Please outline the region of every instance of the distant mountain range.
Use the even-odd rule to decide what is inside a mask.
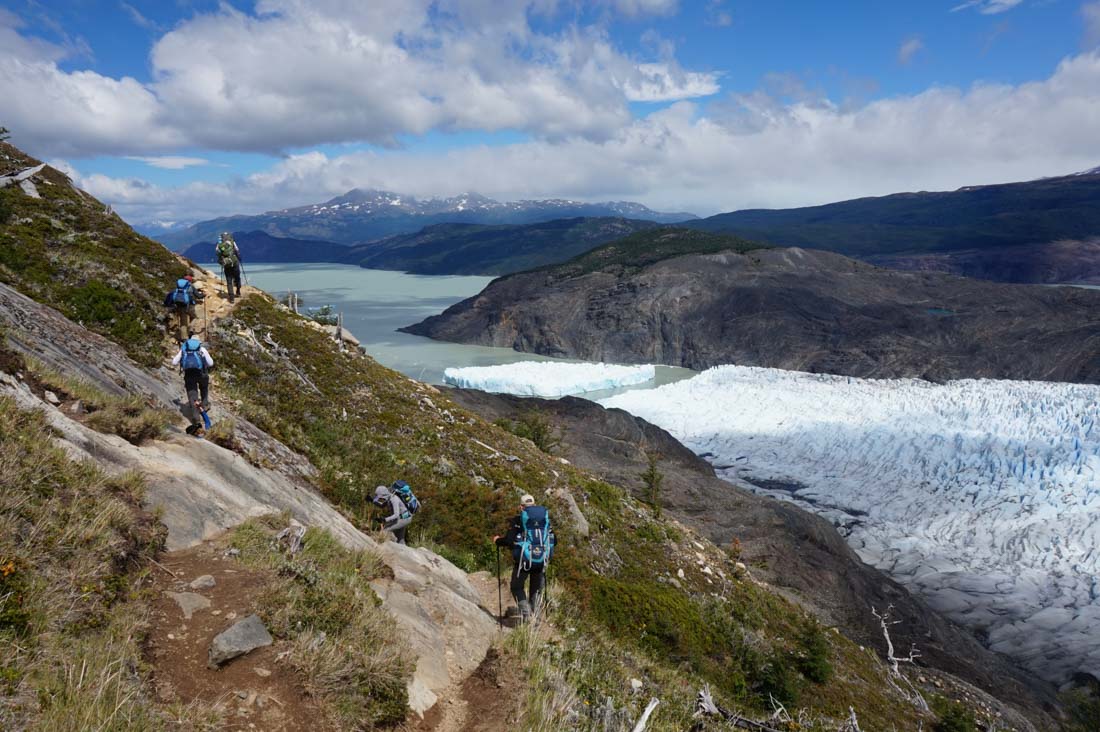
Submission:
[[[443,223],[496,224],[524,224],[579,217],[613,217],[669,223],[698,218],[687,212],[661,213],[634,202],[589,203],[560,199],[501,202],[473,193],[448,198],[423,200],[387,191],[356,189],[322,203],[249,216],[229,216],[201,222],[179,230],[151,232],[154,237],[176,251],[181,251],[199,242],[214,242],[222,231],[261,231],[275,237],[326,241],[344,245],[362,244],[395,235],[412,233],[430,225]]]
[[[908,269],[949,272],[987,279],[1017,282],[1070,282],[1100,284],[1100,244],[1089,239],[1100,238],[1100,168],[1071,175],[1018,183],[967,187],[951,192],[901,193],[883,197],[857,199],[820,206],[780,210],[743,210],[683,223],[686,227],[731,234],[775,245],[829,250],[886,266]]]

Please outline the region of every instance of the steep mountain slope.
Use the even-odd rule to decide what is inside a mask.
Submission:
[[[1042,266],[1045,261],[1065,259],[1068,247],[1051,244],[1062,240],[1086,240],[1100,234],[1100,174],[1090,171],[1083,174],[1010,184],[968,187],[949,192],[901,193],[884,197],[859,199],[812,207],[782,210],[746,210],[726,213],[683,224],[692,228],[731,233],[776,245],[828,250],[856,257],[892,257],[878,261],[905,268],[930,269],[1011,282],[1053,282],[1080,281],[1081,274],[1070,268]],[[1095,273],[1100,261],[1094,249],[1086,247],[1069,251],[1080,267],[1093,273],[1087,282],[1100,283]],[[940,262],[938,268],[926,262]]]
[[[699,369],[721,364],[753,365],[856,376],[950,378],[979,377],[1057,380],[1096,383],[1100,380],[1100,293],[1081,289],[1004,285],[937,274],[913,274],[880,269],[832,253],[794,249],[753,249],[745,241],[714,235],[704,241],[682,229],[656,229],[604,246],[565,264],[494,280],[484,291],[404,331],[433,338],[599,361],[667,364]]]
[[[472,224],[443,224],[427,227],[414,234],[400,235],[369,244],[352,247],[343,254],[339,261],[376,269],[400,270],[418,274],[447,275],[501,275],[565,261],[603,244],[635,232],[656,226],[654,222],[617,218],[569,218],[534,224],[489,226]]]
[[[233,231],[233,236],[240,249],[242,262],[253,263],[284,262],[288,263],[341,261],[348,251],[346,246],[324,241],[295,239],[275,237],[261,231]],[[218,240],[216,235],[211,242],[197,242],[182,251],[182,255],[195,262],[207,263],[216,261],[214,241]]]
[[[84,708],[88,728],[156,729],[185,713],[225,715],[228,710],[158,700],[142,660],[162,671],[173,655],[142,656],[143,620],[114,633],[116,612],[147,613],[148,595],[134,592],[153,565],[155,541],[135,535],[125,572],[96,574],[97,586],[78,586],[72,568],[45,564],[76,559],[109,529],[127,537],[132,521],[112,512],[105,525],[61,527],[48,523],[102,475],[126,475],[131,495],[140,493],[132,468],[147,473],[145,508],[162,516],[172,546],[236,549],[241,572],[270,580],[271,590],[244,599],[264,620],[317,702],[332,714],[316,721],[338,728],[392,723],[405,704],[421,712],[471,672],[495,630],[464,570],[491,567],[495,556],[487,537],[501,529],[519,493],[529,490],[551,506],[562,542],[554,564],[553,642],[534,643],[523,633],[500,649],[525,686],[524,729],[629,729],[645,702],[630,680],[663,701],[649,730],[683,730],[692,724],[694,693],[707,682],[722,702],[748,714],[769,715],[773,698],[792,710],[805,707],[810,730],[835,728],[854,705],[867,729],[930,725],[936,716],[920,710],[876,655],[829,631],[690,528],[657,515],[616,485],[558,459],[463,410],[435,390],[390,371],[361,353],[345,351],[319,328],[254,292],[230,309],[214,304],[221,317],[208,336],[216,361],[214,416],[221,426],[210,441],[198,442],[182,433],[182,419],[158,416],[176,406],[178,377],[163,365],[172,348],[164,342],[158,365],[143,366],[126,355],[107,326],[106,341],[38,300],[41,291],[64,307],[65,297],[19,280],[4,290],[0,316],[13,352],[0,353],[0,406],[14,435],[6,439],[2,521],[12,530],[0,532],[0,641],[4,669],[0,713],[35,722],[63,708]],[[426,505],[414,524],[416,549],[371,540],[371,487],[398,477],[412,481]],[[90,210],[86,227],[54,242],[51,251],[17,243],[28,262],[66,257],[66,277],[87,282],[110,268],[110,253],[80,243],[106,222],[100,206]],[[103,412],[111,394],[136,400],[160,422],[137,436],[122,422],[91,420],[78,400]],[[310,526],[301,557],[278,549],[269,521],[239,521],[273,511],[286,511]],[[88,624],[58,618],[62,598],[104,600],[107,613]],[[40,621],[67,634],[60,638],[36,631],[44,625],[7,624],[12,600],[52,612]],[[136,307],[160,288],[139,278],[108,287],[122,308]],[[1035,724],[1004,708],[1009,728],[1049,728],[1051,721],[1025,697],[1016,698]],[[155,650],[167,642],[195,643],[197,625],[181,617],[179,635],[159,628]],[[906,676],[930,695],[965,688],[915,673]],[[73,475],[52,511],[49,478],[65,469]],[[987,697],[963,697],[990,720],[999,712]],[[394,633],[372,610],[376,598],[393,618]],[[48,579],[70,595],[41,594]],[[392,645],[407,635],[411,656]],[[67,451],[40,455],[52,442]],[[32,656],[47,641],[50,653]]]
[[[426,226],[443,223],[501,224],[523,224],[575,217],[621,217],[667,223],[695,218],[691,213],[658,213],[640,204],[629,202],[586,203],[561,199],[500,202],[472,193],[450,198],[423,200],[386,191],[355,189],[323,203],[276,211],[254,216],[231,216],[198,223],[180,231],[167,232],[158,236],[159,241],[177,249],[202,241],[215,241],[219,232],[260,230],[276,237],[320,240],[344,244],[363,243],[398,234],[412,233]]]

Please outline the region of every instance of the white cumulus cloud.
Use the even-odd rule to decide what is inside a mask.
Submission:
[[[967,89],[943,87],[851,107],[807,94],[793,99],[760,93],[733,97],[705,113],[693,102],[680,101],[631,123],[605,139],[536,140],[501,146],[477,145],[441,153],[401,150],[359,152],[331,157],[318,151],[286,158],[267,170],[226,184],[197,183],[171,189],[91,175],[79,182],[134,220],[192,220],[233,213],[249,213],[318,201],[356,187],[376,187],[420,196],[447,195],[473,190],[501,199],[562,196],[591,200],[634,199],[663,210],[687,210],[705,214],[742,208],[797,206],[900,191],[953,189],[961,185],[1024,180],[1093,168],[1100,160],[1100,80],[1100,50],[1064,60],[1047,79],[1015,85],[979,84]]]
[[[607,139],[631,123],[629,101],[670,101],[714,93],[718,87],[715,73],[685,70],[661,48],[649,59],[628,56],[615,46],[603,22],[558,24],[558,30],[534,30],[530,16],[566,11],[549,0],[500,3],[486,0],[378,0],[368,3],[340,0],[257,0],[254,13],[244,13],[227,4],[185,20],[157,39],[150,53],[153,81],[145,85],[131,78],[116,79],[89,71],[66,71],[58,65],[67,50],[22,36],[15,15],[0,14],[0,98],[6,99],[5,122],[30,151],[47,156],[172,153],[187,147],[256,151],[275,151],[327,143],[360,142],[394,146],[400,137],[438,131],[521,131],[537,137]],[[674,12],[677,4],[668,0],[616,0],[607,7],[634,16]]]
[[[1093,48],[1100,45],[1100,0],[1087,3],[1081,6],[1081,13],[1085,28],[1084,43],[1087,48]]]

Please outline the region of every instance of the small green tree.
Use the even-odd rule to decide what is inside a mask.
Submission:
[[[534,443],[537,448],[550,455],[561,444],[563,435],[561,431],[556,429],[546,417],[533,411],[520,416],[516,420],[502,419],[495,421],[496,425],[519,437],[527,439]]]
[[[6,127],[0,126],[0,142],[8,140],[10,136],[10,131]]]
[[[975,718],[972,712],[961,704],[951,703],[942,713],[933,728],[934,732],[977,732],[977,726]]]
[[[826,683],[832,675],[833,670],[830,660],[830,648],[826,637],[819,624],[812,622],[807,622],[803,628],[798,640],[803,654],[798,661],[798,667],[803,676],[815,683],[820,684]]]
[[[658,469],[658,465],[662,457],[659,452],[647,452],[648,467],[641,475],[644,485],[644,500],[653,507],[657,518],[661,518],[661,510],[660,491],[664,476]]]

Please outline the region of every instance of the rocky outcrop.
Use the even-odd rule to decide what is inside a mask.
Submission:
[[[939,274],[889,271],[826,252],[790,248],[677,256],[640,267],[630,265],[629,252],[616,252],[617,262],[602,267],[595,254],[554,269],[523,273],[495,280],[484,291],[404,331],[443,340],[511,348],[532,353],[620,363],[659,363],[701,369],[725,363],[867,377],[921,377],[937,380],[974,377],[1100,382],[1100,292],[1083,289],[1006,285]],[[661,237],[682,236],[673,230],[662,230]]]
[[[828,521],[792,505],[754,494],[748,484],[736,485],[716,477],[712,467],[664,430],[621,410],[604,408],[594,402],[573,397],[545,400],[448,389],[450,398],[487,420],[514,419],[535,409],[562,431],[562,455],[579,467],[594,472],[615,484],[630,488],[645,501],[641,475],[648,467],[648,453],[658,453],[662,475],[661,502],[662,509],[741,557],[755,575],[811,609],[825,622],[837,626],[859,643],[884,650],[881,629],[870,609],[894,605],[894,617],[901,622],[892,629],[894,643],[901,649],[914,644],[922,650],[922,663],[963,678],[1003,699],[1018,699],[1023,707],[1035,710],[1054,700],[1052,689],[986,649],[970,634],[942,616],[878,570],[862,562]]]
[[[77,459],[91,460],[108,472],[139,471],[148,485],[145,501],[168,528],[167,548],[182,549],[194,546],[252,517],[287,511],[303,524],[323,527],[349,549],[376,549],[393,571],[394,579],[371,583],[386,608],[403,628],[417,655],[417,666],[409,686],[410,707],[423,714],[443,691],[461,683],[482,662],[498,628],[464,573],[444,559],[424,549],[414,549],[390,543],[380,544],[361,532],[312,487],[313,466],[215,398],[214,418],[235,420],[235,435],[243,455],[184,434],[182,417],[163,439],[134,445],[118,436],[96,432],[75,419],[73,411],[59,409],[34,393],[27,383],[13,374],[0,372],[0,394],[13,397],[21,408],[42,411],[55,432],[58,444]],[[135,364],[115,344],[76,325],[54,311],[0,284],[0,320],[8,345],[59,372],[82,379],[110,394],[143,393],[152,404],[174,407],[182,391],[178,376],[165,367],[152,372]],[[173,598],[187,614],[210,604],[198,594],[183,591]]]

